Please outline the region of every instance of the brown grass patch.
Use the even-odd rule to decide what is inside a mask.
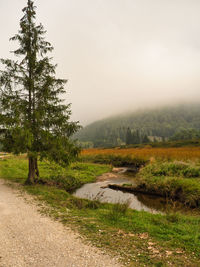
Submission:
[[[189,160],[200,159],[200,147],[192,147],[170,148],[152,148],[146,147],[144,148],[132,148],[122,149],[118,148],[112,149],[95,149],[97,148],[90,149],[86,149],[82,151],[81,155],[85,156],[100,155],[98,154],[105,155],[113,155],[128,156],[145,159],[150,159],[152,160],[154,158],[159,159],[157,158],[164,159],[186,160]]]

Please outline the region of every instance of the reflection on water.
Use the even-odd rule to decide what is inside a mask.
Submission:
[[[109,188],[103,188],[112,183],[117,184],[133,183],[133,181],[129,179],[116,179],[112,180],[112,179],[106,181],[86,184],[75,192],[74,195],[77,197],[84,198],[92,200],[99,200],[100,202],[117,203],[123,203],[128,202],[130,208],[138,210],[142,210],[147,211],[153,213],[158,213],[159,208],[155,205],[155,200],[152,200],[150,196],[150,202],[147,195],[138,195],[131,193],[123,192],[118,190],[114,190]]]
[[[196,212],[184,207],[181,203],[171,203],[167,202],[164,198],[159,197],[140,193],[133,193],[123,192],[119,190],[115,190],[108,188],[106,188],[108,184],[130,184],[130,183],[134,185],[134,181],[132,176],[132,179],[128,176],[121,174],[108,174],[104,175],[105,181],[98,181],[100,182],[86,184],[84,185],[74,193],[74,196],[87,199],[94,200],[99,200],[100,202],[115,203],[124,203],[128,202],[130,208],[141,211],[142,210],[147,211],[153,213],[162,213],[168,211],[180,211],[189,214]],[[199,215],[199,210],[197,212]]]

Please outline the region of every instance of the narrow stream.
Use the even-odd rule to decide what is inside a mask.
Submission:
[[[193,213],[193,211],[189,209],[184,207],[179,203],[167,203],[166,199],[161,197],[154,196],[140,193],[133,193],[123,192],[119,190],[115,190],[107,188],[108,184],[119,184],[121,185],[126,184],[130,184],[134,185],[135,184],[134,180],[134,176],[125,175],[125,169],[120,172],[116,173],[108,173],[103,175],[99,177],[95,183],[89,183],[84,185],[74,193],[74,196],[87,199],[93,200],[97,200],[101,202],[112,203],[128,203],[130,208],[140,211],[143,210],[152,213],[164,213],[167,211],[178,211],[186,213]]]
[[[108,184],[134,184],[134,178],[124,174],[123,171],[119,173],[108,173],[103,175],[99,178],[97,182],[93,183],[89,183],[84,185],[74,193],[74,196],[87,199],[94,200],[99,200],[100,202],[115,203],[124,203],[128,202],[130,208],[140,211],[142,210],[147,211],[153,213],[160,213],[164,210],[166,210],[166,201],[162,198],[141,194],[123,192],[119,190],[115,190],[107,188]]]

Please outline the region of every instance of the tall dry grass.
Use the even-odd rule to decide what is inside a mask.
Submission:
[[[145,159],[151,159],[153,158],[160,159],[187,160],[200,160],[200,147],[191,147],[169,148],[151,148],[145,147],[147,148],[132,148],[122,149],[118,148],[112,149],[95,149],[97,148],[83,150],[81,153],[84,156],[89,156],[102,154],[105,155],[118,155],[125,156],[130,155],[128,156],[135,157]]]

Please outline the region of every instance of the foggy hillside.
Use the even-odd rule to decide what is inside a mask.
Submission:
[[[126,143],[127,133],[130,130],[132,134],[138,135],[140,139],[146,138],[146,136],[155,136],[161,139],[166,140],[181,131],[187,130],[191,129],[200,130],[200,105],[196,103],[194,104],[187,104],[175,106],[170,106],[157,109],[149,109],[141,111],[134,112],[111,117],[101,120],[95,122],[83,128],[76,136],[80,141],[87,142],[92,142],[96,146],[113,146],[120,145]]]

